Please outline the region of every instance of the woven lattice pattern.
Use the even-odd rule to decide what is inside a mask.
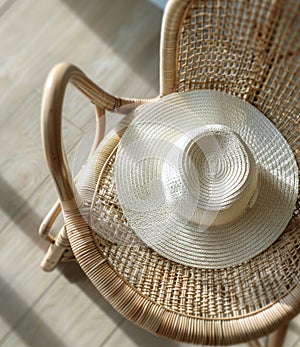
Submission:
[[[104,241],[95,234],[95,240],[116,270],[121,275],[143,294],[159,304],[178,313],[206,318],[225,318],[245,315],[263,308],[267,305],[275,302],[287,293],[300,279],[300,270],[299,265],[300,253],[299,216],[299,205],[288,228],[278,241],[262,254],[242,265],[222,270],[207,270],[184,266],[165,259],[147,247],[117,246]],[[100,183],[97,201],[106,201],[105,205],[101,205],[102,217],[114,215],[128,227],[126,220],[119,205],[113,179],[113,169],[114,155],[107,163]]]
[[[299,41],[299,20],[297,10],[299,4],[298,0],[280,1],[240,1],[236,0],[222,1],[209,0],[205,1],[192,1],[182,25],[178,47],[178,68],[177,72],[178,86],[178,91],[194,89],[215,89],[224,90],[268,108],[268,96],[280,95],[287,87],[290,91],[292,97],[297,103],[297,74],[299,77],[299,70],[297,64]]]
[[[298,0],[278,1],[241,1],[237,0],[221,1],[210,0],[206,1],[199,0],[192,3],[187,12],[183,22],[178,45],[177,83],[175,87],[176,92],[197,89],[215,89],[239,96],[253,104],[262,112],[273,120],[280,130],[285,126],[288,119],[291,132],[289,140],[296,141],[299,128],[299,108],[300,90],[299,86],[300,72],[299,65],[300,31],[299,8],[300,4]]]

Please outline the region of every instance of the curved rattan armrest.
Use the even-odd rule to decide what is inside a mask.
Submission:
[[[45,156],[50,170],[54,179],[61,203],[63,209],[67,209],[74,197],[74,186],[62,141],[61,126],[63,102],[66,88],[69,82],[72,84],[95,104],[98,118],[105,114],[105,110],[113,110],[123,105],[139,101],[134,99],[122,99],[109,94],[95,84],[79,69],[72,64],[62,63],[55,66],[49,74],[46,82],[43,96],[42,107],[41,121],[42,139]]]

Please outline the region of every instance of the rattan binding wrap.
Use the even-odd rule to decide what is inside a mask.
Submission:
[[[226,269],[214,270],[197,269],[175,263],[164,258],[145,246],[135,247],[116,246],[98,237],[88,226],[76,208],[74,199],[61,193],[67,235],[77,261],[102,295],[121,313],[136,324],[156,334],[180,341],[213,345],[226,345],[250,340],[269,333],[300,312],[300,206],[299,197],[293,217],[284,233],[270,248],[246,263]],[[258,1],[236,0],[219,1],[215,0],[170,0],[163,20],[161,51],[161,96],[174,92],[196,89],[211,89],[223,91],[246,100],[255,106],[273,122],[289,143],[300,167],[300,147],[299,143],[300,57],[300,4],[298,0],[268,0]],[[99,177],[98,198],[105,202],[107,221],[126,225],[113,180],[113,166],[116,150],[121,134],[114,132],[108,136],[98,152],[93,177]],[[97,181],[90,179],[91,186],[96,187]]]

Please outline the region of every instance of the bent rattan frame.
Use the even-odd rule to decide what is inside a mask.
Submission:
[[[212,89],[224,91],[246,100],[254,105],[270,119],[285,136],[293,150],[299,165],[300,159],[299,136],[300,128],[299,115],[300,111],[299,100],[300,96],[299,43],[300,26],[296,19],[300,12],[299,4],[295,0],[250,2],[241,0],[218,1],[214,0],[171,0],[168,5],[163,19],[161,49],[160,82],[160,97],[174,92],[195,89]],[[281,327],[273,342],[274,347],[281,346],[287,321],[300,312],[299,257],[299,237],[292,240],[295,250],[289,260],[294,269],[292,285],[287,284],[285,292],[275,300],[252,312],[228,317],[216,314],[198,315],[186,314],[159,303],[132,284],[113,262],[109,247],[93,233],[80,214],[74,194],[74,184],[67,162],[61,139],[61,126],[62,106],[66,87],[69,81],[95,104],[98,128],[95,137],[94,150],[102,137],[101,128],[104,124],[105,110],[114,110],[125,104],[147,102],[151,100],[122,99],[108,94],[93,83],[76,67],[66,64],[59,64],[49,75],[45,89],[42,110],[42,131],[44,148],[49,168],[54,178],[59,196],[59,201],[53,207],[42,224],[39,232],[52,243],[43,263],[45,269],[50,270],[61,260],[71,260],[73,255],[100,293],[123,315],[145,329],[156,334],[180,341],[213,345],[226,345],[255,339]],[[107,138],[99,153],[96,170],[101,178],[112,165],[113,155],[121,135],[117,132]],[[49,231],[54,220],[62,207],[65,224],[55,239],[49,237]],[[291,227],[299,235],[299,199]],[[125,258],[127,250],[119,250]]]

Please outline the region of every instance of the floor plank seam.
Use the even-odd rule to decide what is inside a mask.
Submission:
[[[120,328],[122,324],[126,322],[126,320],[127,319],[123,318],[122,319],[114,328],[110,333],[99,346],[100,347],[104,347],[107,342],[111,339],[116,331]]]

